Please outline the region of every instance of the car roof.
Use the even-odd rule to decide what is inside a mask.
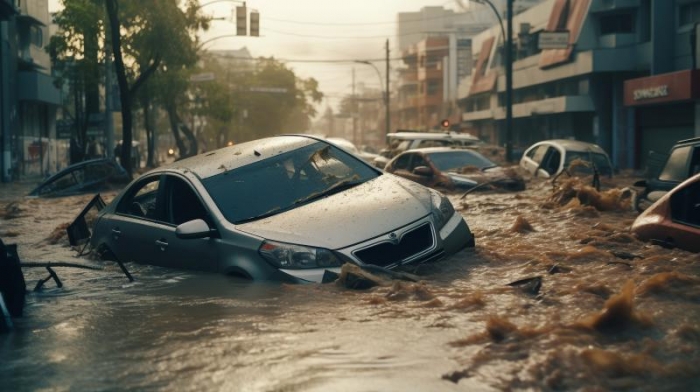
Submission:
[[[444,147],[428,147],[422,148],[412,149],[405,151],[400,154],[401,155],[409,153],[415,153],[417,152],[425,154],[430,154],[450,152],[460,152],[470,154],[480,154],[477,152],[466,148]]]
[[[700,143],[700,137],[696,137],[688,139],[678,141],[674,146],[675,147],[689,145]]]
[[[535,145],[546,144],[550,144],[559,146],[565,150],[574,151],[589,151],[606,154],[606,153],[602,148],[595,144],[576,140],[566,139],[551,139],[535,143]]]
[[[210,177],[225,171],[232,170],[281,154],[322,141],[321,139],[303,135],[285,135],[265,138],[233,145],[177,161],[160,167],[151,172],[169,171],[190,172],[202,179]]]
[[[451,133],[439,132],[398,132],[386,134],[389,139],[390,138],[404,140],[427,139],[445,139],[468,140],[481,140],[476,137],[470,134]]]

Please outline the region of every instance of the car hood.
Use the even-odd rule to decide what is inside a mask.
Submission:
[[[237,229],[250,234],[276,241],[334,249],[340,249],[381,235],[420,219],[431,212],[431,195],[428,189],[410,181],[402,179],[390,174],[384,174],[379,177],[350,189],[285,212],[260,220],[238,225]]]

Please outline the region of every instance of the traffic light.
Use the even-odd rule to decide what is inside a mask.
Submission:
[[[250,36],[258,37],[259,35],[259,12],[252,11],[250,14]]]
[[[238,36],[247,36],[247,10],[245,6],[236,6],[236,27]]]
[[[447,119],[443,119],[441,122],[441,126],[446,129],[447,128],[450,126],[450,121]]]

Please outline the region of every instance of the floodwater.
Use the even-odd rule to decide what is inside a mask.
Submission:
[[[0,390],[92,390],[371,391],[608,390],[700,390],[700,255],[638,242],[628,231],[635,217],[621,188],[635,182],[631,176],[604,182],[605,193],[571,198],[580,184],[563,181],[557,191],[545,180],[529,180],[527,191],[516,193],[471,193],[463,199],[457,194],[450,197],[477,236],[477,249],[460,253],[447,260],[408,271],[422,276],[421,283],[384,281],[385,285],[362,291],[346,289],[342,284],[293,285],[253,282],[228,277],[127,264],[136,281],[131,284],[115,264],[75,257],[78,252],[68,246],[64,229],[92,195],[53,199],[21,199],[26,186],[9,184],[0,189],[0,237],[7,243],[18,243],[21,261],[64,261],[102,265],[100,271],[56,267],[64,287],[49,280],[41,291],[28,293],[24,317],[16,319],[14,332],[0,336]],[[24,268],[28,291],[49,274],[42,268]],[[530,277],[521,284],[507,285]]]

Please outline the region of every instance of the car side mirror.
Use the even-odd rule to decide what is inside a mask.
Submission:
[[[176,227],[176,234],[177,238],[184,239],[192,239],[205,238],[209,237],[213,234],[213,230],[209,226],[203,219],[195,219],[190,221],[182,223]]]
[[[639,180],[634,183],[633,186],[638,187],[647,187],[647,181],[645,180]]]
[[[432,170],[429,167],[425,166],[419,166],[413,169],[413,173],[418,175],[425,176],[432,176],[433,174]]]
[[[545,178],[549,178],[550,176],[550,174],[545,170],[541,168],[539,168],[536,173],[536,177]]]

